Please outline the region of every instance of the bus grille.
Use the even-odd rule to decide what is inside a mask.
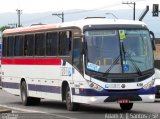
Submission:
[[[127,77],[121,78],[123,77],[119,78],[108,78],[96,76],[92,76],[92,77],[100,80],[105,82],[112,83],[127,83],[136,82],[140,82],[152,76],[150,75],[146,75],[144,76],[132,78],[125,78]]]
[[[110,96],[103,101],[106,102],[115,102],[122,99],[128,99],[130,101],[142,101],[142,99],[139,95],[135,94],[128,94],[126,95],[114,95]]]
[[[127,89],[123,90],[111,90],[107,89],[106,91],[111,92],[129,92],[138,91],[140,89],[129,89],[125,90]]]

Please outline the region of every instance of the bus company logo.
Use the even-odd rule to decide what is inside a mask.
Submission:
[[[106,83],[105,88],[109,88],[109,84],[107,84]]]
[[[124,84],[122,84],[121,87],[124,88],[127,86]]]
[[[121,85],[119,84],[105,84],[105,88],[121,88]]]

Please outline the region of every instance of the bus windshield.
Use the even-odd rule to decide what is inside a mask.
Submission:
[[[85,31],[85,39],[87,43],[87,53],[86,67],[88,70],[103,73],[140,73],[153,68],[153,54],[151,42],[150,37],[148,30],[136,29],[131,30],[131,29],[126,30],[128,29],[122,30],[124,29],[121,29],[117,30],[97,30]]]

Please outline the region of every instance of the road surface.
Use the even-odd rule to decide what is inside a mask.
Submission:
[[[21,115],[9,115],[12,116],[16,116],[23,117],[23,119],[27,118],[25,119],[36,119],[37,116],[37,119],[51,119],[49,118],[54,119],[103,119],[112,118],[108,116],[111,116],[115,119],[114,116],[107,114],[122,114],[123,112],[123,115],[130,114],[130,116],[132,116],[131,114],[146,114],[150,113],[152,114],[156,114],[160,113],[160,104],[159,102],[151,103],[135,103],[131,111],[125,112],[121,110],[118,104],[111,104],[107,103],[102,105],[96,105],[92,106],[88,105],[82,105],[80,106],[80,110],[75,112],[71,112],[66,110],[65,103],[58,102],[56,101],[43,99],[41,102],[41,104],[37,106],[23,106],[21,102],[20,96],[15,96],[6,92],[2,90],[0,90],[0,106],[12,109],[15,114],[19,113]]]

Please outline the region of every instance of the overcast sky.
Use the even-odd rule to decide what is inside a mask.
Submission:
[[[152,5],[153,3],[160,4],[160,0],[4,0],[0,0],[0,13],[12,12],[16,12],[16,9],[20,9],[23,10],[23,13],[34,13],[38,12],[55,11],[61,11],[75,9],[86,9],[84,10],[93,9],[114,9],[131,9],[132,5],[130,6],[126,5],[122,5],[122,2],[127,2],[125,1],[133,2],[135,1],[136,3],[136,8],[139,9],[139,8],[144,9],[146,5]]]

